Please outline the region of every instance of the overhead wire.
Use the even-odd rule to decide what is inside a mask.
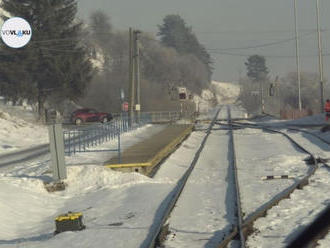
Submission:
[[[40,40],[32,41],[30,45],[35,46],[43,50],[66,53],[73,53],[80,52],[73,49],[64,49],[68,47],[72,47],[73,43],[67,44],[63,44],[62,42],[74,41],[83,38],[87,37],[76,38],[78,37],[73,37],[71,38],[60,38],[56,39]],[[285,39],[281,40],[252,46],[234,47],[228,48],[205,48],[211,54],[215,54],[232,56],[247,57],[251,55],[247,54],[227,52],[233,50],[245,50],[262,48],[271,46],[275,46],[295,40],[295,37]],[[266,57],[287,58],[291,58],[296,56],[284,55],[263,55]],[[314,30],[303,34],[299,36],[301,37],[308,36],[313,34],[317,31]],[[142,37],[146,39],[159,42],[159,40],[154,38],[148,37]],[[103,33],[99,32],[92,34],[99,35],[112,35],[109,33]],[[330,56],[327,52],[324,56]],[[307,57],[312,57],[315,55],[304,56]],[[51,44],[54,43],[59,43],[60,44]]]
[[[277,45],[284,43],[287,43],[296,39],[295,37],[291,37],[293,38],[289,38],[281,40],[268,43],[261,44],[252,46],[239,47],[227,48],[211,48],[205,50],[215,51],[219,51],[236,50],[240,50],[253,49],[260,48]],[[316,31],[312,31],[314,32],[310,32],[300,35],[300,38],[304,36],[308,36],[312,34],[315,34]]]
[[[243,54],[239,53],[221,52],[209,52],[212,54],[225,55],[237,57],[248,57],[252,55],[253,54]],[[261,56],[268,58],[294,58],[297,56],[293,55],[278,55],[264,54]],[[318,55],[316,54],[314,55],[304,55],[300,57],[317,57]],[[324,53],[323,56],[330,56],[330,53]]]

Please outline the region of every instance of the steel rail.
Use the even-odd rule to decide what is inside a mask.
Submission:
[[[291,141],[293,144],[306,153],[309,154],[312,160],[313,164],[309,169],[306,175],[301,179],[297,181],[292,185],[278,194],[265,204],[260,207],[255,211],[247,216],[244,220],[241,229],[241,234],[246,235],[251,234],[254,223],[257,219],[266,215],[267,211],[276,205],[282,200],[288,198],[292,192],[293,192],[297,189],[301,189],[308,184],[309,179],[315,172],[317,168],[317,160],[311,152],[310,152],[298,143],[291,137],[285,133],[280,131],[271,129],[267,127],[254,125],[249,123],[242,123],[233,121],[230,125],[228,124],[229,128],[233,127],[240,128],[248,127],[258,129],[262,129],[269,132],[281,134]],[[224,241],[217,247],[225,247],[229,242],[235,238],[235,233],[238,234],[239,232],[238,228],[224,238]],[[217,122],[217,124],[225,125],[225,123],[221,123]]]
[[[49,144],[43,144],[30,148],[21,150],[14,152],[7,153],[2,155],[0,155],[0,168],[8,166],[22,162],[25,162],[32,159],[36,158],[40,156],[45,155],[50,152],[49,148]]]
[[[302,248],[315,247],[317,246],[317,241],[325,237],[329,231],[330,227],[330,205],[328,205],[325,209],[320,212],[313,222],[308,225],[307,226],[287,247],[288,248],[293,248],[298,247]]]
[[[292,142],[293,144],[306,153],[310,155],[310,156],[313,161],[313,166],[310,167],[306,175],[301,179],[296,182],[288,188],[283,191],[277,195],[271,200],[246,217],[243,224],[243,229],[247,232],[251,231],[255,220],[266,215],[266,212],[274,206],[278,204],[282,200],[287,198],[297,189],[302,189],[306,185],[308,185],[308,181],[311,176],[313,176],[318,167],[317,165],[318,161],[311,152],[306,149],[297,142],[291,137],[287,134],[278,130],[275,130],[268,127],[251,124],[239,123],[234,125],[247,126],[251,128],[262,129],[266,131],[280,134],[284,136]],[[329,166],[328,165],[324,163],[325,166]],[[316,134],[315,137],[319,138]],[[310,134],[312,133],[307,132]],[[297,130],[300,131],[302,130]]]
[[[330,145],[330,142],[319,136],[313,133],[306,130],[304,130],[302,129],[289,127],[289,128],[286,129],[290,130],[297,131],[305,133],[317,138],[323,142],[329,145]]]
[[[234,175],[235,185],[236,200],[237,222],[238,220],[237,227],[240,241],[241,245],[240,248],[245,248],[245,237],[243,231],[243,217],[242,213],[241,200],[238,176],[237,169],[236,155],[235,148],[234,135],[232,122],[231,115],[231,111],[229,106],[227,106],[228,116],[228,124],[230,128],[229,131],[230,138],[230,142],[232,157],[232,167]]]
[[[238,127],[247,126],[251,128],[253,128],[262,129],[267,131],[281,134],[288,138],[288,139],[302,150],[307,153],[314,157],[312,153],[308,151],[302,146],[298,143],[291,137],[287,134],[281,131],[277,130],[279,128],[283,128],[283,126],[279,127],[273,127],[265,125],[260,125],[252,123],[243,123],[235,121],[234,124]],[[330,145],[330,142],[317,135],[306,130],[303,130],[298,128],[288,127],[284,127],[288,130],[297,131],[305,133],[314,137],[318,139],[324,143],[328,145]]]
[[[156,244],[158,238],[162,231],[162,229],[166,222],[175,205],[181,194],[188,180],[188,179],[196,165],[202,151],[203,151],[206,142],[216,121],[216,119],[222,107],[217,110],[217,111],[211,123],[210,124],[205,136],[202,141],[200,146],[195,155],[194,158],[186,172],[183,175],[178,181],[177,184],[172,192],[174,192],[174,194],[171,198],[167,205],[159,222],[156,227],[150,232],[148,236],[139,247],[142,248],[154,248]]]

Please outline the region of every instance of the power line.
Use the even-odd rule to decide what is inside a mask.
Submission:
[[[55,51],[62,52],[77,53],[81,53],[81,51],[74,50],[72,49],[73,50],[58,49],[54,48],[40,47],[40,49],[44,50]]]
[[[252,34],[272,34],[277,33],[275,34],[282,33],[292,33],[293,31],[292,29],[274,30],[255,30],[251,29],[237,30],[228,30],[208,31],[203,31],[199,29],[194,29],[191,31],[195,34],[209,34],[213,35],[232,34],[243,34],[243,32],[245,36],[245,33]],[[307,28],[303,29],[299,29],[303,32],[308,32],[315,31],[315,32],[318,30],[311,28]],[[144,32],[149,33],[156,34],[159,32],[155,30],[144,30]],[[328,29],[322,29],[322,32],[327,32],[330,30]]]
[[[243,54],[239,53],[221,52],[215,51],[213,52],[209,52],[212,54],[224,55],[240,57],[248,57],[252,55],[253,54]],[[261,55],[268,58],[295,58],[295,56],[293,55],[269,55],[265,54],[267,55]],[[306,55],[301,57],[311,57],[309,58],[315,57],[318,55],[316,54],[314,55]],[[330,53],[326,53],[322,55],[325,56],[330,56]]]
[[[226,52],[232,50],[244,50],[261,48],[270,46],[274,46],[289,42],[296,39],[294,37],[283,39],[283,40],[266,43],[253,46],[236,47],[228,48],[205,48],[211,54],[215,54],[231,56],[247,57],[251,54],[246,54]],[[37,43],[44,44],[38,47],[43,50],[47,50],[56,52],[69,53],[77,53],[81,52],[71,49],[63,49],[61,48],[71,47],[75,44],[46,44],[52,42],[61,42],[74,41],[80,38],[74,37],[72,38],[63,38],[33,41],[30,44],[34,46],[39,44]],[[280,58],[291,58],[295,56],[288,55],[264,55],[265,57]],[[300,37],[307,36],[315,34],[315,30],[301,35]],[[161,41],[154,38],[148,37],[142,37],[142,39],[145,39],[158,42]],[[109,35],[109,33],[93,33],[96,34],[105,34]],[[324,56],[330,56],[330,54],[324,54]],[[314,57],[314,55],[309,56],[304,57]],[[119,56],[120,59],[123,56]]]
[[[282,40],[268,43],[252,46],[239,47],[227,48],[221,48],[207,49],[205,50],[215,51],[219,51],[236,50],[240,50],[253,49],[260,48],[277,45],[284,43],[286,43],[292,41],[296,39],[295,37],[291,37],[293,38],[289,38]],[[313,34],[315,34],[316,31],[312,31],[314,32],[309,32],[301,35],[300,37],[307,36]]]

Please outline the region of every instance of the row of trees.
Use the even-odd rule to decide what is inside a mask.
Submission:
[[[82,105],[98,108],[107,111],[120,111],[120,90],[123,89],[127,96],[128,84],[128,31],[115,31],[108,16],[99,10],[91,15],[89,24],[85,25],[76,18],[77,10],[77,0],[23,0],[3,0],[0,7],[11,16],[20,16],[27,20],[32,26],[32,38],[29,44],[23,48],[15,49],[0,45],[0,95],[15,103],[26,99],[31,103],[37,103],[39,115],[43,114],[43,108],[46,102],[59,110],[64,111],[58,106],[66,99],[73,100]],[[195,93],[200,93],[202,89],[208,87],[212,72],[212,62],[204,46],[200,44],[197,38],[181,17],[177,15],[169,15],[164,18],[164,23],[159,26],[159,40],[152,35],[142,33],[140,39],[142,55],[141,60],[141,86],[143,110],[164,109],[164,105],[177,109],[178,103],[172,101],[171,95],[176,86],[185,86]],[[2,16],[3,21],[10,16]]]
[[[141,54],[140,58],[141,66],[141,103],[143,111],[162,110],[178,110],[180,106],[179,102],[173,99],[173,95],[177,86],[184,86],[194,93],[200,93],[202,89],[208,88],[212,70],[211,65],[211,61],[205,61],[198,55],[206,49],[199,42],[191,30],[179,16],[175,15],[165,16],[163,25],[159,26],[160,30],[159,34],[160,40],[151,34],[142,32],[139,36],[139,41]],[[89,41],[97,48],[96,54],[101,54],[103,66],[97,75],[93,80],[85,96],[80,102],[81,104],[95,107],[110,111],[120,112],[120,90],[123,89],[127,94],[128,90],[128,31],[116,31],[112,26],[109,17],[101,11],[97,11],[91,15],[90,22],[91,31],[93,39]],[[189,41],[184,44],[175,43],[167,43],[166,41],[172,39],[179,41],[184,36],[189,37]],[[168,22],[172,23],[169,27]]]

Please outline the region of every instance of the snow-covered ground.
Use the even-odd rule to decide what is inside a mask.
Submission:
[[[0,218],[4,220],[3,225],[0,225],[0,247],[56,247],[60,246],[67,247],[136,247],[147,239],[149,230],[161,211],[163,205],[167,202],[178,177],[184,173],[205,134],[201,132],[196,132],[166,161],[162,168],[166,171],[168,169],[167,162],[176,168],[175,172],[169,169],[168,173],[160,171],[154,180],[136,173],[125,173],[117,172],[95,165],[82,165],[68,166],[68,177],[65,181],[68,186],[66,191],[49,194],[44,188],[42,179],[48,175],[37,175],[32,171],[20,175],[18,169],[1,174],[0,185],[1,209]],[[58,215],[68,211],[82,211],[85,218],[86,230],[79,232],[68,232],[53,236],[54,227],[54,218]],[[140,132],[140,138],[146,138],[141,134],[150,135],[150,127],[130,133],[130,136],[134,136],[134,132]]]
[[[291,194],[290,199],[286,199],[280,202],[278,206],[273,207],[268,213],[266,217],[257,220],[254,225],[256,232],[248,238],[247,243],[248,247],[284,247],[296,236],[296,232],[298,232],[315,219],[318,214],[330,204],[329,192],[330,184],[329,176],[323,176],[325,175],[329,175],[329,171],[325,168],[321,167],[310,180],[310,184],[302,190],[298,190]],[[320,241],[324,246],[322,247],[330,247],[329,239]]]
[[[154,178],[149,178],[136,173],[123,173],[110,170],[98,165],[114,154],[97,153],[81,154],[66,159],[68,176],[66,180],[67,188],[64,192],[47,193],[42,182],[50,179],[49,168],[49,156],[14,166],[0,171],[0,247],[96,247],[142,247],[148,239],[149,230],[158,222],[164,207],[171,197],[177,181],[187,169],[206,134],[204,131],[195,131],[164,163]],[[206,153],[202,154],[190,181],[191,189],[177,204],[178,218],[173,218],[170,224],[177,233],[175,238],[169,234],[167,247],[201,247],[216,240],[219,229],[226,226],[226,209],[219,208],[221,200],[225,205],[225,188],[219,189],[213,179],[225,181],[225,163],[227,159],[226,149],[228,148],[226,131],[213,131],[205,147]],[[293,180],[279,181],[262,181],[260,177],[270,174],[289,174],[300,178],[308,168],[301,160],[306,156],[295,149],[285,138],[253,129],[235,130],[240,184],[242,189],[244,213],[249,213],[290,184]],[[329,204],[327,193],[330,182],[329,177],[323,177],[329,172],[321,168],[305,191],[297,191],[293,198],[300,202],[299,207],[295,208],[289,199],[272,209],[269,216],[258,220],[255,227],[260,231],[260,235],[254,235],[248,240],[250,247],[282,247],[278,240],[283,240],[300,226],[310,221],[325,204]],[[54,236],[55,225],[54,221],[55,217],[69,211],[82,211],[87,229],[80,232],[66,232]],[[150,125],[123,135],[123,146],[127,147],[161,130],[162,126]],[[18,125],[17,132],[10,132],[12,137],[6,137],[4,133],[0,133],[0,143],[5,144],[12,139],[12,147],[22,148],[21,141],[36,129],[34,123],[25,122],[32,127],[28,129]],[[323,156],[329,156],[329,150],[316,140],[312,140],[300,133],[289,133],[309,148]],[[3,126],[12,128],[11,123],[23,121],[11,114],[4,119]],[[232,110],[232,117],[245,117],[241,108],[237,107]],[[190,214],[189,210],[195,210],[194,214],[198,219],[198,225],[185,216]],[[40,135],[40,143],[47,142],[47,130],[38,131]],[[316,116],[299,121],[303,124],[312,121],[316,121],[320,118]],[[37,143],[34,138],[26,141],[24,148]],[[321,242],[323,247],[330,247],[329,237]],[[193,234],[199,226],[204,227],[205,233]],[[225,118],[228,110],[224,107],[218,118]],[[102,146],[109,148],[116,146],[116,142],[112,141]],[[215,112],[214,108],[203,116],[210,118]],[[311,201],[305,199],[306,193],[314,195]],[[281,235],[281,229],[285,227],[289,219],[292,224],[288,225]],[[278,216],[278,221],[274,222],[273,216]],[[198,236],[200,240],[189,239]],[[315,209],[311,213],[305,212],[311,209]],[[278,231],[272,236],[273,229]],[[218,171],[216,166],[223,168]],[[215,192],[217,197],[211,197]],[[182,206],[191,206],[188,209]]]

